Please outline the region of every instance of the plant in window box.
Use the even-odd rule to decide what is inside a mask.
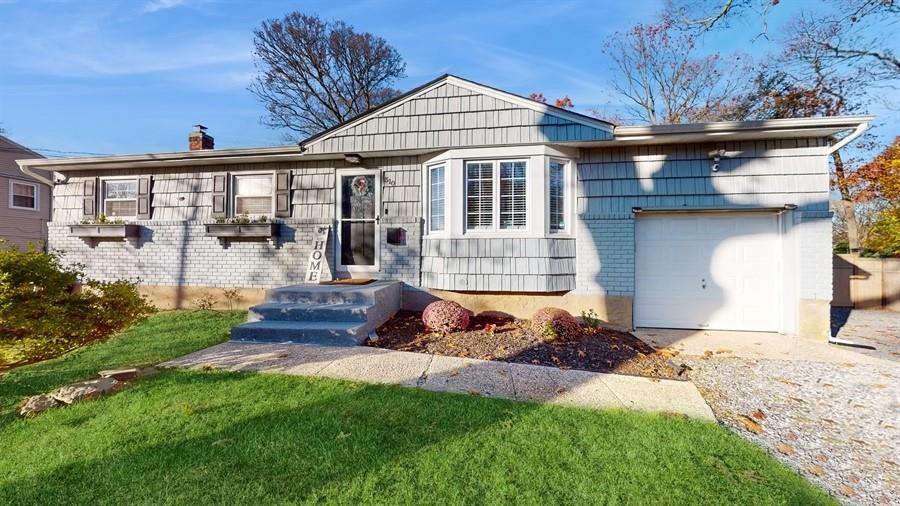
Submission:
[[[70,225],[70,235],[83,238],[94,239],[111,238],[109,239],[126,238],[136,238],[140,236],[140,230],[138,225],[133,224],[129,224],[123,219],[119,217],[110,218],[104,214],[100,214],[95,219],[84,219],[78,224]]]
[[[242,213],[231,218],[217,217],[214,223],[206,224],[206,236],[217,237],[224,240],[230,238],[272,238],[279,236],[279,226],[274,223],[270,223],[268,217],[264,216],[259,216],[252,219],[248,213]]]

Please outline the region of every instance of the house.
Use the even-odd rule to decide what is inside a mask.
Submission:
[[[20,248],[24,248],[31,244],[43,249],[47,236],[47,224],[50,219],[51,209],[50,186],[33,177],[22,173],[16,163],[16,159],[40,157],[38,154],[0,134],[0,238]],[[42,171],[35,171],[39,176],[46,179],[48,174]]]
[[[614,326],[724,329],[779,332],[825,339],[829,330],[829,303],[832,294],[828,156],[832,136],[844,134],[847,141],[862,131],[871,117],[838,117],[657,126],[620,126],[547,105],[447,74],[375,109],[294,145],[248,149],[214,149],[213,140],[202,128],[191,134],[190,151],[58,160],[20,160],[23,171],[45,170],[57,172],[49,246],[66,252],[66,260],[84,264],[89,275],[100,279],[139,278],[158,304],[177,307],[202,294],[237,287],[245,305],[260,300],[263,289],[303,282],[316,230],[330,225],[323,279],[352,276],[402,281],[402,306],[417,309],[435,297],[457,300],[473,311],[496,310],[527,318],[538,306],[562,306],[577,315],[589,308]],[[75,234],[73,224],[102,215],[126,219],[134,234],[120,227],[112,240]],[[211,226],[243,214],[269,221],[230,234]]]

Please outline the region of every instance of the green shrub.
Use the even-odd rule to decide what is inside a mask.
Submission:
[[[58,254],[49,254],[30,248],[26,251],[19,251],[0,242],[0,346],[16,348],[18,362],[29,362],[49,358],[94,340],[102,338],[127,327],[152,312],[154,308],[138,293],[136,283],[129,281],[102,282],[85,279],[81,265],[64,266]]]
[[[592,309],[588,309],[587,311],[581,311],[581,317],[583,325],[588,328],[593,330],[601,328],[603,321],[600,319],[598,314]]]

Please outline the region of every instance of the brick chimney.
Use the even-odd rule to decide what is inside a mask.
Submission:
[[[199,124],[193,126],[197,129],[191,132],[188,137],[189,143],[189,148],[191,151],[200,150],[214,149],[214,138],[206,133],[207,127]]]

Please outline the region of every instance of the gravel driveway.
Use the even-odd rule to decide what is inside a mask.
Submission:
[[[692,367],[691,378],[722,423],[744,437],[764,447],[775,456],[798,470],[809,479],[825,487],[839,500],[847,504],[900,504],[900,331],[900,314],[884,311],[854,311],[839,329],[837,336],[876,346],[877,350],[846,349],[847,361],[821,362],[773,360],[757,358],[743,358],[713,353],[703,357],[681,355],[681,361]]]

